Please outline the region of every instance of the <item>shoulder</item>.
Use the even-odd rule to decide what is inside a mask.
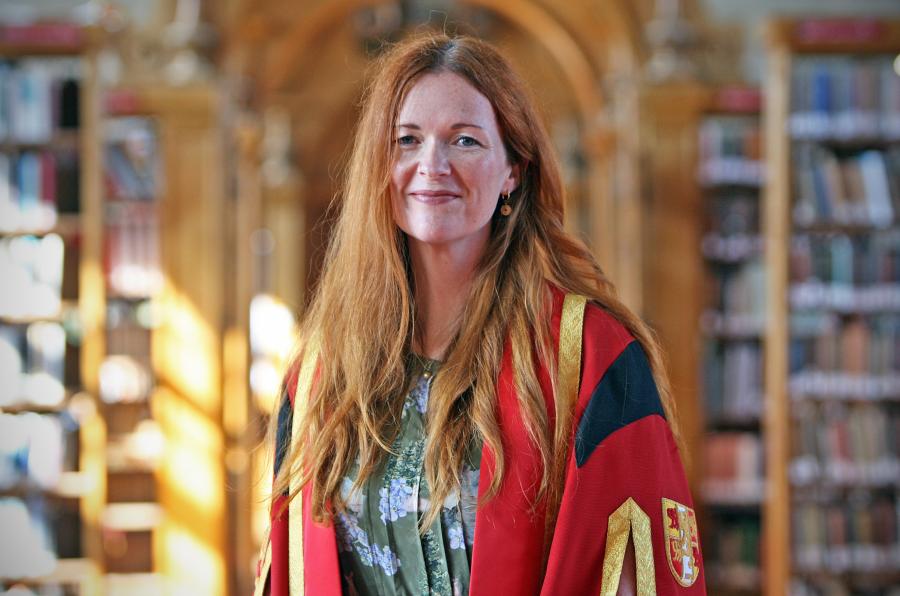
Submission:
[[[583,368],[579,396],[575,448],[576,463],[581,466],[602,443],[613,434],[650,416],[666,417],[648,358],[642,346],[624,326],[602,307],[589,302],[585,310],[583,332]]]
[[[602,306],[589,300],[585,307],[583,332],[585,340],[596,339],[609,349],[616,349],[621,350],[635,339],[622,323],[615,318],[609,311]]]

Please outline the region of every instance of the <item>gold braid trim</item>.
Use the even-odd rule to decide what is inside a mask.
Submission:
[[[304,579],[303,535],[303,512],[302,489],[297,480],[295,473],[290,484],[289,493],[295,495],[289,504],[288,534],[289,546],[288,550],[289,572],[289,593],[293,596],[303,596],[305,592]],[[307,403],[318,358],[319,347],[318,342],[315,338],[306,346],[306,352],[303,359],[294,396],[294,407],[292,417],[292,425],[291,438],[292,445],[291,454],[297,448],[295,442],[300,434],[300,426],[303,415],[303,407]]]
[[[561,318],[558,360],[558,395],[565,400],[568,407],[574,407],[578,399],[582,350],[582,342],[583,322],[586,303],[586,297],[574,294],[567,294],[564,299]]]
[[[629,534],[634,544],[638,596],[656,596],[655,571],[652,548],[651,523],[649,518],[630,496],[609,518],[601,588],[601,596],[616,596],[618,590]]]
[[[583,324],[584,314],[587,300],[585,296],[574,294],[565,294],[561,315],[557,359],[557,411],[571,410],[577,405],[581,371]],[[545,572],[560,506],[558,502],[549,504],[545,520],[545,545],[543,563]]]

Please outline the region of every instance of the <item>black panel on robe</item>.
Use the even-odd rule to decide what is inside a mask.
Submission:
[[[276,444],[274,466],[274,473],[277,474],[280,469],[284,459],[288,452],[290,447],[291,430],[293,410],[288,395],[284,395],[279,409],[276,434]]]
[[[589,403],[582,416],[576,433],[575,446],[576,463],[579,467],[583,465],[598,446],[610,435],[617,430],[644,417],[655,414],[665,417],[659,394],[652,376],[650,365],[642,348],[637,341],[632,341],[608,369],[593,391]]]

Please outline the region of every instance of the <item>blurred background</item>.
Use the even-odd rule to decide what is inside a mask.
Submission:
[[[525,76],[537,97],[561,160],[568,193],[567,225],[590,245],[625,301],[656,329],[666,349],[683,432],[711,594],[900,595],[900,2],[893,0],[1,0],[0,13],[0,594],[250,594],[265,526],[271,459],[260,445],[308,292],[315,285],[330,227],[327,208],[336,195],[367,66],[389,42],[426,28],[473,34],[497,44]]]

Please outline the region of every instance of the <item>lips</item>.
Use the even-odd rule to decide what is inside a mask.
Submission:
[[[411,198],[425,204],[438,204],[454,200],[461,197],[461,194],[448,190],[421,190],[408,193]]]

